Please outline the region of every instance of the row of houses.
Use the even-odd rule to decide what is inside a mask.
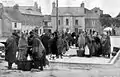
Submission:
[[[43,33],[44,32],[54,32],[56,29],[56,4],[54,1],[52,4],[52,11],[51,15],[42,15],[41,8],[42,7],[38,7],[38,5],[35,1],[34,6],[21,6],[17,5],[17,4],[12,7],[5,7],[1,2],[0,5],[0,36],[10,36],[12,32],[16,30],[17,31],[27,32],[31,31],[31,30],[36,28],[38,31],[38,33],[39,35]],[[101,25],[99,21],[100,14],[104,13],[103,12],[102,10],[98,8],[94,8],[90,10],[86,8],[84,3],[81,3],[79,7],[59,7],[58,10],[58,30],[61,31],[79,32],[83,30],[85,30],[94,29],[100,32],[101,30]]]
[[[13,31],[16,31],[29,32],[34,29],[36,28],[38,29],[38,33],[41,34],[44,32],[44,27],[46,30],[46,26],[50,26],[50,28],[52,28],[49,22],[51,21],[51,16],[49,15],[42,15],[41,11],[41,7],[38,7],[38,5],[35,1],[34,6],[21,6],[17,5],[17,4],[12,7],[4,7],[2,3],[0,3],[0,36],[10,36]]]

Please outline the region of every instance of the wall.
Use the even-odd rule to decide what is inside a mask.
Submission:
[[[69,28],[70,32],[74,32],[75,31],[75,27],[81,29],[85,29],[85,17],[79,16],[80,17],[69,16],[71,15],[67,16],[63,16],[59,17],[58,21],[59,19],[60,21],[60,25],[58,25],[58,30],[60,31],[64,30],[65,32],[66,28]],[[52,31],[53,33],[56,29],[56,17],[52,17],[51,20]],[[66,19],[69,19],[69,25],[66,25]],[[75,19],[78,19],[78,25],[75,25]]]
[[[52,32],[56,31],[56,17],[51,17],[51,18],[52,23],[51,21],[52,28]]]
[[[113,47],[119,47],[120,49],[120,42],[119,44],[120,38],[120,36],[110,36],[111,46],[111,53],[113,51]]]
[[[69,28],[70,32],[73,32],[74,31],[73,26],[73,21],[72,17],[68,16],[70,17],[66,16],[68,17],[63,17],[63,29]],[[70,20],[69,21],[69,23],[70,24],[66,25],[66,19]]]
[[[85,29],[85,19],[86,18],[82,17],[78,16],[80,17],[74,17],[73,22],[73,26],[74,26],[80,29]],[[78,22],[78,25],[75,25],[75,21],[77,18]]]
[[[2,19],[0,19],[0,38],[2,35]]]
[[[3,31],[2,32],[3,36],[10,36],[12,33],[12,23],[9,19],[5,18],[3,18],[2,21],[2,29]]]
[[[27,31],[29,32],[35,28],[37,26],[29,25],[22,25],[21,28],[22,32]]]
[[[85,28],[88,29],[95,29],[97,31],[101,33],[102,29],[101,25],[99,21],[99,19],[92,18],[89,18],[85,19]]]

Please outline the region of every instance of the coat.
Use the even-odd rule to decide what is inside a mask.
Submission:
[[[5,49],[5,60],[12,63],[16,61],[16,53],[18,49],[16,41],[16,36],[12,36],[8,38],[6,42]]]
[[[57,46],[58,52],[59,54],[63,52],[63,50],[64,40],[60,37],[57,41]]]
[[[47,35],[43,35],[41,38],[41,40],[46,50],[46,54],[49,54],[48,45],[48,40],[51,38]]]
[[[43,54],[45,51],[45,49],[40,39],[36,37],[34,37],[33,40],[32,51],[34,60],[35,59],[40,60],[44,54]]]
[[[57,38],[53,37],[55,38],[51,38],[48,42],[49,53],[54,54],[58,54],[57,43]]]
[[[22,61],[27,60],[27,45],[28,47],[27,40],[24,38],[20,38],[18,44],[19,52],[18,50],[17,60]]]
[[[111,47],[110,41],[110,37],[108,35],[107,38],[103,41],[102,42],[102,48],[103,54],[109,54],[110,52],[110,45]]]
[[[33,39],[32,43],[33,41],[32,46],[32,54],[33,60],[37,62],[38,60],[38,65],[45,66],[46,64],[46,51],[40,39],[41,38],[35,37],[33,37]]]
[[[78,39],[78,44],[79,48],[86,46],[85,45],[85,37],[82,35],[80,35]]]

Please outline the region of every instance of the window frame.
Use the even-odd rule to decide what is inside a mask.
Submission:
[[[75,25],[78,25],[78,19],[75,20]]]
[[[69,19],[66,19],[66,25],[69,25]]]
[[[58,20],[58,24],[61,25],[60,20]]]
[[[46,26],[48,26],[48,22],[45,21],[44,24]]]
[[[17,23],[15,21],[14,26],[14,28],[17,28]]]

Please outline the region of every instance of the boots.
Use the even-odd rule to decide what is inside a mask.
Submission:
[[[8,62],[8,69],[12,69],[12,65],[13,63]]]

